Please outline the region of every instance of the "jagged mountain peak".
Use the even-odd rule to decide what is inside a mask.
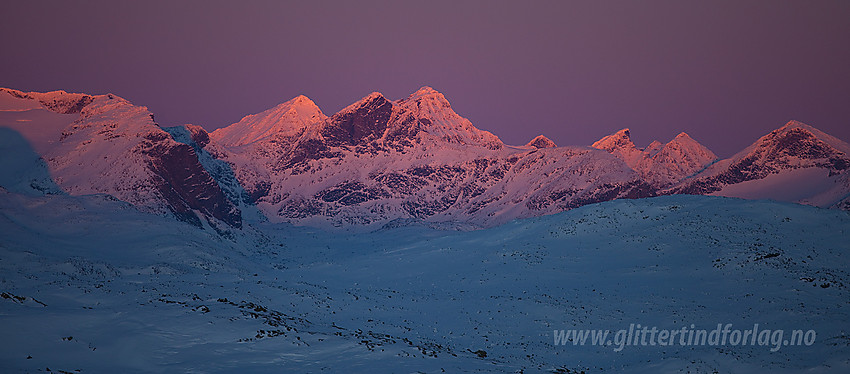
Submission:
[[[419,125],[420,130],[435,137],[451,143],[481,146],[493,149],[501,148],[503,144],[499,138],[491,133],[477,128],[467,119],[459,115],[452,109],[450,104],[443,94],[428,86],[424,86],[406,98],[395,102],[400,108],[410,113]]]
[[[680,132],[674,139],[674,140],[683,139],[687,139],[694,140],[685,132]]]
[[[370,103],[379,102],[390,101],[380,92],[375,91],[369,94],[352,104],[343,109],[339,113],[351,111]]]
[[[458,115],[451,109],[451,105],[443,94],[429,86],[424,86],[405,98],[397,101],[396,103],[402,106],[418,112],[422,112],[437,113],[445,111],[450,115]]]
[[[770,139],[777,141],[784,137],[784,142],[778,143],[779,146],[788,146],[794,140],[801,137],[818,140],[843,153],[850,156],[850,144],[822,131],[814,127],[799,121],[791,120],[781,127],[773,131],[758,141]],[[790,138],[789,134],[794,134]]]
[[[624,128],[613,134],[604,137],[592,145],[594,148],[606,150],[610,152],[616,149],[629,149],[636,148],[630,138],[630,132],[629,128]]]
[[[847,196],[848,181],[847,172],[850,168],[850,145],[813,127],[798,121],[790,121],[783,126],[763,136],[745,149],[728,159],[717,162],[681,186],[671,191],[672,193],[713,194],[724,196],[762,199],[769,198],[783,201],[800,202],[825,207],[834,206]]]
[[[662,147],[661,151],[677,148],[682,148],[689,149],[691,153],[696,153],[704,155],[708,159],[714,160],[716,157],[710,150],[684,132],[681,132],[673,139]]]
[[[630,138],[630,131],[627,127],[605,137],[594,143],[593,147],[607,151],[623,161],[653,186],[668,186],[676,183],[698,171],[716,160],[716,156],[709,150],[684,132],[679,133],[675,138],[665,144],[653,140],[646,148],[640,149],[636,148]]]
[[[536,137],[525,145],[528,146],[538,148],[553,148],[558,146],[554,142],[545,136],[541,134]]]
[[[433,87],[429,86],[425,85],[427,86],[423,86],[411,95],[414,96],[421,95],[440,94],[439,91],[435,90]]]
[[[839,152],[845,155],[850,154],[850,146],[845,142],[804,123],[792,120],[781,127],[770,132],[742,151],[731,158],[740,159],[758,154],[762,157],[774,158],[782,155],[810,159],[823,158],[830,154]]]
[[[419,89],[413,93],[406,99],[399,100],[400,103],[409,102],[421,102],[424,100],[435,102],[437,102],[442,106],[450,106],[448,101],[443,94],[429,86],[424,86]]]

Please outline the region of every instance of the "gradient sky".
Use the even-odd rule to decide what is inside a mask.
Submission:
[[[160,125],[195,123],[214,130],[304,93],[329,115],[375,90],[392,99],[401,99],[426,84],[444,93],[458,113],[511,144],[523,144],[541,132],[560,145],[585,145],[626,126],[639,147],[655,139],[666,142],[683,130],[721,156],[728,156],[791,119],[803,121],[845,140],[850,140],[850,1],[387,1],[162,1],[7,1],[0,3],[0,86],[29,91],[62,90],[98,94],[111,92],[151,109]]]

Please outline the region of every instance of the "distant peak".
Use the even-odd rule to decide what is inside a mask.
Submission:
[[[529,142],[526,146],[529,146],[537,148],[554,148],[558,146],[551,140],[545,136],[541,134],[536,137]]]
[[[371,93],[362,99],[361,101],[369,101],[380,98],[381,99],[386,99],[384,95],[381,93],[376,91]]]
[[[402,102],[408,101],[413,102],[429,101],[438,102],[442,106],[450,106],[448,101],[443,94],[429,86],[424,86],[419,89],[413,93],[407,98],[399,101]]]
[[[630,132],[629,128],[624,128],[613,134],[604,137],[591,146],[595,148],[611,151],[618,148],[635,148],[635,147],[630,138]]]
[[[799,121],[791,120],[781,127],[769,133],[761,138],[749,148],[741,153],[746,152],[758,144],[762,146],[773,146],[782,148],[793,147],[800,149],[805,142],[823,142],[836,149],[846,154],[850,154],[850,145],[844,141],[822,131],[814,127]]]
[[[306,96],[304,95],[299,95],[292,99],[293,103],[294,102],[304,103],[305,102],[313,103],[313,101]]]
[[[431,87],[429,86],[423,86],[413,93],[413,96],[429,95],[434,94],[439,94],[439,92]]]
[[[694,142],[696,141],[685,132],[681,132],[671,141],[680,142]]]
[[[280,106],[287,106],[304,108],[305,107],[310,108],[314,108],[318,109],[318,106],[310,99],[304,95],[299,95],[279,105]]]
[[[785,131],[793,129],[802,129],[810,131],[815,130],[813,127],[802,122],[794,120],[791,120],[788,122],[780,128],[777,130],[784,131]]]
[[[314,102],[304,95],[299,95],[291,99],[262,112],[245,116],[238,122],[227,127],[216,130],[211,133],[211,138],[226,146],[239,146],[255,142],[259,140],[273,136],[284,137],[291,137],[295,136],[305,129],[327,118],[321,110]]]

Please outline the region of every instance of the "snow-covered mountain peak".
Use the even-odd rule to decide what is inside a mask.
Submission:
[[[654,141],[642,150],[637,148],[631,140],[629,128],[625,128],[594,143],[593,147],[607,151],[622,160],[631,168],[637,172],[650,184],[657,187],[668,186],[676,183],[700,170],[712,162],[716,160],[716,155],[683,132],[666,144]]]
[[[799,121],[791,120],[781,127],[773,131],[767,135],[759,139],[757,143],[774,143],[778,146],[782,147],[787,146],[796,141],[803,138],[811,139],[815,139],[828,145],[836,150],[845,154],[850,154],[850,145],[844,141],[826,133],[814,127]],[[743,151],[751,150],[749,147]]]
[[[450,104],[443,94],[430,87],[426,86],[421,88],[406,98],[394,102],[399,108],[399,118],[405,118],[402,122],[414,122],[418,124],[419,130],[439,140],[457,144],[481,146],[486,148],[497,149],[504,145],[498,137],[489,132],[478,129],[467,119],[459,115],[452,109]]]
[[[680,132],[674,139],[674,140],[685,139],[689,139],[692,141],[693,139],[685,132]]]
[[[741,159],[755,156],[762,158],[792,157],[803,159],[814,159],[827,158],[835,156],[845,156],[850,153],[850,146],[845,142],[804,123],[794,120],[760,138],[752,145],[735,155],[732,159]]]
[[[545,136],[541,134],[536,137],[526,144],[526,146],[538,148],[553,148],[558,146],[554,142]]]
[[[378,107],[388,103],[392,104],[392,102],[385,97],[381,92],[373,92],[368,95],[342,109],[338,112],[332,115],[329,119],[332,121],[336,118],[338,118],[351,115],[356,112],[361,111],[365,108],[372,107]]]
[[[302,94],[292,99],[278,105],[261,113],[245,116],[238,122],[227,127],[213,131],[210,135],[217,143],[227,146],[239,146],[252,143],[270,137],[295,137],[302,133],[305,129],[327,119],[327,117],[313,101]]]
[[[424,101],[428,101],[436,103],[441,106],[451,107],[448,101],[443,94],[429,86],[423,86],[415,92],[411,94],[408,98],[400,100],[398,102],[408,102],[410,101],[420,103]]]
[[[747,148],[728,159],[715,163],[686,183],[670,192],[694,194],[714,194],[724,196],[748,198],[769,198],[783,201],[800,202],[825,207],[840,206],[842,200],[846,200],[850,181],[847,172],[850,168],[850,145],[815,128],[798,121],[790,121],[783,126],[763,136]]]
[[[692,138],[684,132],[682,132],[669,142],[663,146],[660,151],[664,152],[665,150],[669,152],[675,150],[680,150],[690,152],[690,155],[681,154],[679,155],[684,157],[696,155],[704,156],[705,160],[712,161],[717,158],[710,150]]]
[[[604,137],[592,145],[594,148],[606,150],[610,152],[616,149],[629,149],[636,148],[630,138],[630,132],[629,128],[624,128],[613,134]]]
[[[435,94],[440,94],[438,91],[433,88],[429,86],[422,86],[422,87],[412,94],[411,96],[417,96]]]

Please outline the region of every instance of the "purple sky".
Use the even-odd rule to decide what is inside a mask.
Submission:
[[[389,1],[214,2],[184,1],[83,2],[3,1],[0,5],[0,86],[30,91],[63,90],[98,94],[111,92],[151,109],[162,126],[194,122],[212,130],[237,121],[244,115],[256,113],[303,93],[312,99],[329,115],[375,90],[392,99],[403,98],[425,84],[444,93],[458,113],[511,144],[523,144],[541,132],[560,145],[585,145],[626,126],[639,147],[656,138],[665,142],[684,130],[721,156],[728,156],[791,119],[803,121],[847,141],[850,137],[850,1],[531,1]]]

